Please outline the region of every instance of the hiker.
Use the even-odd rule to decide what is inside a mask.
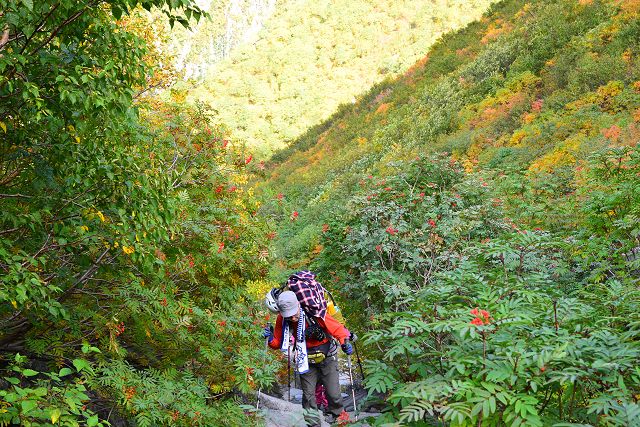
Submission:
[[[317,417],[316,386],[319,381],[324,385],[328,403],[328,421],[332,422],[338,419],[348,419],[342,401],[338,375],[337,352],[336,340],[340,343],[342,350],[348,355],[352,355],[353,347],[349,341],[350,333],[346,328],[327,313],[324,318],[308,316],[302,308],[294,292],[290,291],[284,291],[277,296],[277,307],[279,312],[274,332],[270,326],[266,326],[263,334],[268,340],[269,347],[282,350],[287,355],[289,351],[289,343],[292,335],[295,343],[295,357],[293,362],[299,374],[303,394],[302,405],[305,410],[307,422],[313,426],[321,424]],[[314,414],[310,414],[306,411],[311,410]]]

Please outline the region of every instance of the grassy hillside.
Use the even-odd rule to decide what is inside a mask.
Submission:
[[[226,60],[211,69],[204,85],[196,87],[192,92],[192,98],[202,100],[212,105],[219,120],[235,129],[237,137],[254,148],[260,157],[268,156],[275,149],[282,148],[309,127],[325,119],[340,103],[351,102],[354,96],[386,77],[395,75],[417,60],[443,32],[459,27],[478,17],[492,1],[486,0],[376,1],[309,1],[291,0],[277,4],[275,13],[268,21],[257,42],[240,47]]]
[[[266,201],[263,210],[279,228],[275,248],[282,260],[272,273],[276,277],[293,268],[311,267],[340,298],[353,328],[370,331],[365,338],[370,390],[386,393],[389,413],[379,422],[427,423],[439,421],[455,425],[633,425],[639,414],[640,377],[635,366],[640,353],[638,270],[637,248],[640,244],[640,151],[637,147],[640,130],[640,2],[604,0],[531,1],[505,0],[495,5],[481,20],[444,37],[402,76],[377,84],[352,105],[343,105],[328,119],[273,156],[260,189]]]

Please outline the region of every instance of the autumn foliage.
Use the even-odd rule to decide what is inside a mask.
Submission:
[[[626,425],[638,418],[638,298],[638,123],[640,71],[638,9],[633,1],[501,1],[478,22],[445,37],[405,77],[379,84],[274,157],[267,183],[260,188],[268,193],[286,190],[288,205],[299,211],[301,220],[293,224],[271,207],[283,225],[274,244],[290,266],[303,263],[331,278],[327,285],[344,300],[345,317],[366,331],[367,386],[372,396],[384,395],[389,412],[377,420],[379,424],[475,426]],[[318,241],[324,249],[316,255],[307,243]],[[327,159],[314,156],[319,150],[335,153]]]

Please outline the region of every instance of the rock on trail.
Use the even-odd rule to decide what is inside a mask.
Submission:
[[[303,416],[303,410],[300,403],[293,403],[301,400],[302,391],[298,389],[292,388],[291,390],[292,402],[261,393],[260,398],[260,410],[263,412],[266,423],[266,427],[305,427]],[[364,427],[370,424],[360,421],[380,414],[375,413],[361,413],[357,415],[359,420],[356,425]],[[352,423],[355,419],[355,412],[349,412]],[[331,425],[323,420],[322,427],[328,427]],[[351,404],[351,408],[347,405],[347,409],[353,409]]]

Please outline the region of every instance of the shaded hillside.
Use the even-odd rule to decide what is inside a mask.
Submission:
[[[461,26],[478,17],[493,1],[487,0],[376,1],[308,1],[290,0],[279,4],[255,43],[244,45],[232,53],[231,57],[211,69],[205,83],[192,90],[192,98],[204,101],[211,104],[218,119],[236,130],[237,139],[247,142],[263,158],[300,135],[304,130],[326,118],[340,103],[351,102],[352,98],[387,76],[394,76],[420,57],[442,33]]]

